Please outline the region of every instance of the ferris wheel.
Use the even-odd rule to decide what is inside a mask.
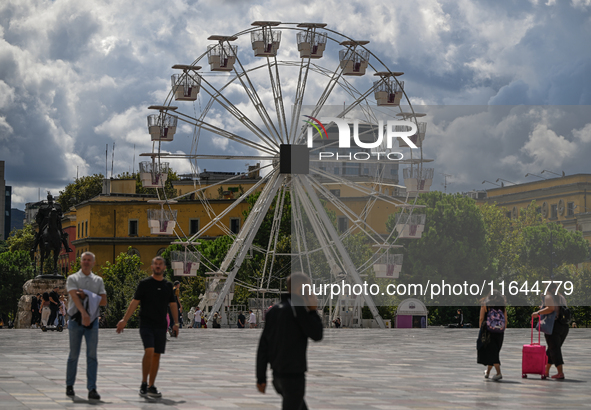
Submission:
[[[177,236],[185,251],[172,253],[174,275],[195,276],[200,263],[205,263],[209,271],[206,294],[200,306],[211,304],[210,317],[227,303],[237,281],[236,276],[243,262],[255,252],[263,256],[264,262],[256,284],[238,283],[250,290],[271,293],[281,290],[271,286],[272,279],[291,272],[277,273],[276,262],[282,256],[290,259],[290,271],[305,271],[314,283],[327,284],[344,281],[351,284],[361,284],[364,276],[387,280],[397,279],[403,262],[397,243],[402,238],[420,238],[425,224],[425,215],[416,210],[418,193],[429,191],[434,171],[423,164],[432,161],[423,157],[422,147],[427,126],[413,108],[399,77],[404,73],[392,71],[367,48],[368,41],[356,40],[318,23],[283,23],[272,21],[255,21],[250,28],[233,35],[211,35],[207,49],[190,64],[172,66],[171,89],[163,104],[150,106],[156,112],[148,116],[148,127],[153,143],[153,151],[142,155],[151,159],[140,163],[140,173],[144,187],[158,188],[160,209],[151,210],[149,221],[152,233]],[[246,190],[233,198],[233,202],[221,211],[215,211],[204,192],[212,186],[198,178],[206,166],[222,171],[235,169],[245,162],[257,164],[244,173],[234,173],[213,185],[227,186],[256,171],[260,178]],[[193,235],[186,234],[176,222],[175,201],[192,194],[201,203],[211,219]],[[216,267],[191,247],[214,225],[234,239],[222,263]],[[168,198],[164,189],[170,162],[183,159],[191,161],[194,189],[176,198]],[[260,195],[239,231],[235,233],[221,221],[257,191]],[[291,208],[291,250],[282,253],[276,252],[284,210]],[[183,127],[193,130],[188,144],[173,152],[166,147]],[[381,328],[385,326],[372,297],[365,294],[354,302],[358,308],[367,305]],[[268,213],[272,214],[271,228],[265,245],[252,243]],[[387,129],[412,132],[394,148],[386,140]],[[387,213],[397,212],[395,227],[389,232],[378,222]],[[351,144],[342,144],[343,121],[347,122],[345,133],[351,131]],[[357,254],[352,237],[367,245],[362,255]],[[405,187],[399,183],[399,166],[403,166]],[[343,296],[341,303],[354,303]]]

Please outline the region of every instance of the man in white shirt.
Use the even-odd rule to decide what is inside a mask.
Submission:
[[[92,273],[95,262],[95,255],[90,252],[84,252],[81,256],[81,270],[67,278],[66,287],[69,295],[68,312],[70,319],[68,327],[70,350],[67,362],[66,395],[73,397],[75,395],[73,387],[76,377],[78,360],[80,353],[82,338],[86,340],[87,352],[87,377],[88,399],[93,400],[100,400],[100,396],[96,390],[96,383],[98,366],[97,355],[99,322],[96,312],[89,312],[85,309],[81,298],[87,297],[85,292],[90,292],[100,298],[99,306],[107,306],[107,296],[102,278]],[[94,319],[91,321],[91,314]]]
[[[256,316],[252,310],[250,310],[249,323],[249,327],[252,328],[256,328],[256,324],[257,320],[256,321]]]

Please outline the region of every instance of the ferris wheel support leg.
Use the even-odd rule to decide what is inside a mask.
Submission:
[[[321,219],[329,235],[332,239],[340,254],[345,268],[356,284],[363,285],[362,281],[339,236],[329,219],[318,197],[306,177],[300,179],[300,180],[306,188],[306,190],[317,211],[317,213]],[[370,295],[363,294],[363,297],[371,312],[380,327],[381,328],[385,328],[385,324],[379,313],[375,304]]]
[[[220,267],[220,271],[225,272],[229,267],[232,261],[234,261],[234,266],[227,276],[223,287],[209,313],[208,320],[208,325],[212,321],[214,313],[220,309],[226,297],[230,290],[239,269],[260,227],[276,194],[284,180],[284,176],[276,174],[264,188],[247,219],[242,230],[241,229]]]

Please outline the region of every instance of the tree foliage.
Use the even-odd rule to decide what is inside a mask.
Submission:
[[[67,211],[70,207],[101,194],[103,185],[104,175],[100,174],[94,174],[90,176],[85,176],[78,178],[73,182],[67,185],[64,190],[59,192],[59,197],[58,201],[62,207],[63,211]]]
[[[26,281],[33,278],[33,273],[29,253],[29,251],[19,250],[1,253],[0,256],[0,291],[0,313],[9,314],[13,320],[17,312],[19,300],[23,292],[23,286]]]
[[[132,299],[139,281],[147,277],[147,273],[141,269],[141,262],[139,256],[125,253],[121,253],[117,257],[113,265],[108,260],[101,270],[107,296],[108,303],[104,314],[106,321],[108,327],[114,327],[119,320],[123,318],[128,306]],[[138,327],[139,323],[138,311],[137,310],[128,323],[129,328]]]
[[[404,283],[425,283],[429,280],[441,283],[442,279],[450,283],[463,283],[466,279],[469,283],[482,281],[489,259],[489,254],[486,244],[486,233],[484,221],[480,212],[473,199],[458,195],[446,194],[439,192],[431,192],[420,195],[416,203],[427,207],[415,209],[415,213],[426,213],[425,229],[420,239],[400,239],[400,244],[404,245],[404,260],[399,282]],[[395,228],[395,214],[389,216],[387,223],[388,232]]]
[[[13,230],[10,234],[6,241],[6,246],[8,251],[12,252],[23,251],[29,252],[33,246],[36,233],[31,224],[26,224],[22,229],[18,230]]]

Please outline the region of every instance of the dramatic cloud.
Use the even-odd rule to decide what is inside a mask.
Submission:
[[[449,189],[463,191],[481,187],[482,179],[502,178],[522,180],[525,173],[551,167],[572,173],[586,171],[591,131],[578,112],[531,108],[535,105],[591,105],[591,54],[585,44],[590,44],[591,4],[588,0],[512,2],[493,2],[481,0],[393,2],[389,0],[363,1],[285,2],[270,0],[255,2],[200,0],[143,1],[5,0],[0,3],[0,159],[6,160],[8,184],[14,186],[14,205],[22,209],[25,202],[36,200],[39,188],[56,192],[78,175],[105,172],[105,147],[115,145],[114,174],[128,171],[141,160],[138,154],[153,151],[147,128],[148,104],[164,104],[170,90],[171,65],[191,63],[206,52],[210,34],[233,34],[249,28],[252,21],[325,22],[329,28],[355,39],[370,40],[369,48],[389,69],[404,72],[405,89],[414,104],[430,105],[424,153],[435,160],[436,172],[453,175]],[[251,155],[258,151],[180,122],[174,142],[161,145],[169,152]],[[182,113],[197,118],[208,108],[207,122],[238,135],[252,135],[250,130],[218,104],[207,107],[209,97],[203,89],[197,102],[174,102]],[[249,34],[236,40],[241,60],[246,68],[263,67],[250,73],[261,99],[274,122],[277,117],[265,59],[253,58]],[[339,46],[331,42],[308,82],[304,104],[315,104],[337,66]],[[270,133],[237,79],[224,89],[224,95],[263,132]],[[288,118],[297,88],[298,67],[282,66],[281,84]],[[299,60],[294,31],[284,31],[278,58],[281,62]],[[229,75],[210,73],[206,55],[200,62],[207,81],[219,89],[230,79]],[[201,160],[199,167],[222,171],[245,170],[245,160],[227,164]],[[352,103],[354,96],[337,86],[326,103],[338,105]],[[366,76],[346,80],[362,93],[373,83],[372,68]],[[171,167],[180,172],[192,172],[189,160],[171,160]],[[385,68],[372,56],[371,63],[377,71]],[[464,106],[440,111],[435,105]],[[501,107],[496,111],[481,108],[488,104]],[[433,186],[440,189],[441,174]],[[506,107],[525,104],[528,108]]]

